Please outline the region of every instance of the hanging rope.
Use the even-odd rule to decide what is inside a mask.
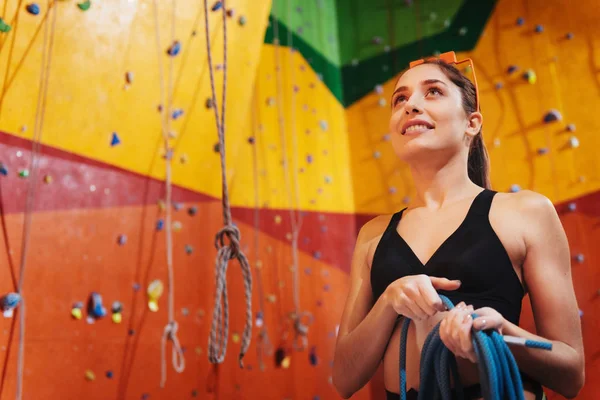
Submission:
[[[36,108],[34,132],[32,140],[31,160],[29,169],[31,173],[28,185],[24,217],[19,278],[17,291],[20,296],[19,315],[19,341],[17,367],[16,399],[21,400],[23,391],[25,324],[25,298],[23,289],[29,248],[33,209],[35,204],[35,196],[38,180],[38,156],[41,150],[41,142],[46,106],[49,79],[57,16],[57,9],[48,1],[48,13],[53,11],[51,28],[48,19],[45,24],[42,57],[42,62],[39,79],[40,85]]]
[[[219,141],[221,172],[223,217],[224,227],[216,234],[215,245],[217,249],[216,266],[216,285],[215,304],[209,340],[209,362],[214,363],[222,363],[225,357],[227,344],[229,325],[228,304],[226,274],[229,260],[236,258],[241,266],[244,281],[246,304],[246,323],[242,338],[242,342],[239,357],[239,365],[243,368],[243,358],[250,344],[252,323],[252,307],[251,303],[252,289],[252,277],[248,261],[240,247],[240,231],[232,222],[228,191],[225,160],[225,115],[227,80],[227,48],[226,9],[225,0],[222,1],[223,37],[223,78],[221,111],[220,120],[217,105],[209,32],[208,9],[207,0],[204,0],[205,24],[205,31],[212,97],[212,107],[214,111]],[[225,237],[229,240],[229,244],[225,244]]]
[[[282,147],[285,184],[288,195],[291,226],[293,293],[294,310],[291,315],[295,332],[295,339],[293,345],[296,350],[302,350],[307,347],[308,324],[312,323],[312,314],[308,312],[300,312],[299,283],[298,241],[303,219],[302,214],[296,211],[299,207],[299,185],[297,177],[297,146],[295,126],[295,98],[296,94],[295,79],[293,37],[292,32],[288,28],[287,42],[290,50],[288,68],[292,75],[292,102],[291,107],[292,151],[292,156],[294,183],[294,194],[292,189],[287,153],[288,149],[286,141],[285,123],[283,112],[283,87],[281,73],[281,63],[279,51],[280,47],[278,18],[273,11],[273,22],[275,53],[276,61],[278,122]],[[291,2],[287,0],[287,19],[291,18]]]
[[[166,194],[165,223],[168,281],[168,321],[163,331],[161,342],[161,377],[160,388],[165,387],[167,377],[166,356],[167,341],[172,341],[172,365],[176,372],[181,373],[185,368],[185,359],[177,335],[178,326],[174,314],[174,284],[173,261],[172,228],[171,214],[172,198],[172,151],[169,146],[170,119],[169,114],[172,107],[173,85],[173,57],[170,56],[168,84],[168,94],[165,94],[164,81],[164,73],[162,63],[158,18],[157,1],[153,0],[156,45],[158,60],[160,81],[162,137],[164,142],[165,158],[165,188]],[[175,39],[176,0],[173,0],[171,27],[171,44]]]

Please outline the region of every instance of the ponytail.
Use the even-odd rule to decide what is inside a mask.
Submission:
[[[487,189],[491,189],[491,185],[489,175],[489,160],[486,148],[482,138],[482,133],[481,130],[472,140],[468,157],[468,175],[472,182],[473,182],[479,186]]]

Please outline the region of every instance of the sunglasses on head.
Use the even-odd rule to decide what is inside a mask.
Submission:
[[[468,63],[468,66],[473,76],[472,81],[474,85],[476,93],[476,110],[480,112],[479,103],[479,95],[478,86],[473,63],[470,57],[460,61],[457,61],[455,52],[453,51],[443,53],[436,57],[432,57],[424,59],[420,59],[415,61],[410,62],[409,67],[410,68],[420,65],[427,61],[438,59],[448,64],[457,66],[464,63]]]

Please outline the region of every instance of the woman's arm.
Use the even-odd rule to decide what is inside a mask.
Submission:
[[[369,248],[373,239],[383,232],[387,222],[384,218],[379,217],[370,221],[361,228],[355,248],[352,261],[349,292],[346,301],[338,333],[334,357],[332,379],[338,393],[344,398],[348,398],[365,385],[371,378],[379,366],[395,324],[398,315],[386,301],[384,294],[372,305],[373,299],[370,280],[369,255]]]
[[[523,275],[529,293],[538,337],[511,323],[505,323],[502,329],[503,334],[518,336],[538,340],[550,340],[553,344],[553,351],[544,351],[515,346],[511,348],[521,370],[547,387],[568,398],[574,398],[584,385],[584,354],[580,321],[577,303],[572,282],[569,245],[562,225],[553,205],[545,196],[529,191],[519,192],[517,201],[523,224],[526,253],[523,268]]]

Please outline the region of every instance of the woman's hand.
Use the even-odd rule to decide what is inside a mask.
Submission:
[[[472,342],[472,329],[479,330],[495,329],[501,334],[506,321],[501,314],[492,308],[486,307],[474,310],[472,306],[467,306],[463,301],[447,313],[441,322],[439,331],[441,340],[446,346],[455,356],[467,359],[476,364],[477,360]],[[477,314],[477,318],[473,319],[471,314]]]
[[[460,281],[456,280],[449,280],[445,278],[433,277],[422,274],[406,276],[391,283],[385,290],[384,295],[389,305],[399,314],[411,319],[419,321],[432,316],[440,311],[445,311],[446,308],[436,290],[457,290],[460,286]]]

